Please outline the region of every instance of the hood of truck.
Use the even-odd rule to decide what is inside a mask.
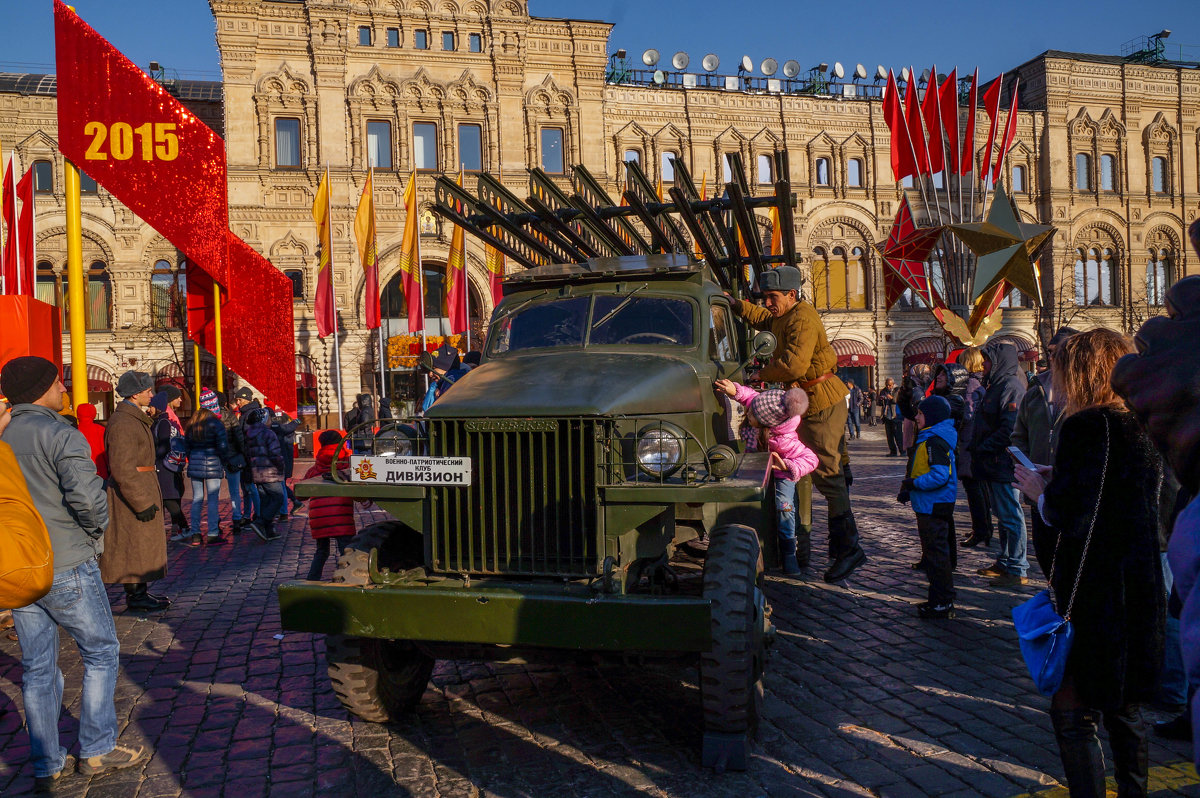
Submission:
[[[513,355],[483,363],[459,379],[427,412],[428,417],[564,417],[654,413],[659,414],[701,411],[703,407],[700,382],[693,366],[686,360],[653,355],[572,350],[567,352]]]

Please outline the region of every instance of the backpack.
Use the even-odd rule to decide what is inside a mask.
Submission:
[[[0,443],[0,608],[16,609],[30,605],[46,595],[53,584],[53,554],[47,529],[31,498],[27,485],[12,449],[6,444]]]

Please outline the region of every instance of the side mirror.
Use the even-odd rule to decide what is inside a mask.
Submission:
[[[762,357],[768,356],[774,352],[777,346],[777,340],[773,334],[767,331],[760,331],[752,338],[750,355],[743,361],[735,371],[742,371],[743,373],[748,365],[755,360]]]

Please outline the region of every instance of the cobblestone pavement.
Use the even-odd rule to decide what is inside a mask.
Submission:
[[[176,599],[168,612],[150,616],[127,615],[119,591],[111,591],[123,657],[116,700],[124,741],[147,742],[155,756],[145,767],[93,778],[72,774],[60,781],[59,795],[107,797],[356,795],[361,796],[600,796],[642,793],[659,796],[921,796],[1066,796],[1055,780],[1061,772],[1044,700],[1034,692],[1018,653],[1008,611],[1037,588],[998,591],[973,572],[990,561],[987,551],[963,551],[958,572],[959,617],[953,621],[921,622],[913,605],[924,598],[924,580],[908,567],[918,557],[912,512],[894,501],[901,460],[886,458],[880,430],[867,428],[865,438],[850,443],[855,466],[854,504],[871,562],[842,587],[822,583],[823,556],[804,577],[767,579],[778,635],[766,680],[765,716],[751,767],[747,773],[716,775],[698,768],[700,716],[695,670],[679,665],[560,664],[536,666],[439,663],[431,685],[413,718],[390,727],[349,719],[329,690],[321,637],[290,633],[281,637],[274,586],[306,573],[314,547],[303,516],[293,517],[285,539],[267,545],[246,534],[233,545],[197,548],[171,546],[169,576],[152,588]],[[0,636],[0,794],[25,795],[33,784],[20,708],[19,645]],[[1187,745],[1152,741],[1154,795],[1200,795]],[[69,640],[60,655],[66,678],[64,741],[75,746],[82,666]],[[815,535],[814,551],[824,549],[824,532]],[[958,528],[968,527],[963,499]],[[363,524],[382,514],[364,510]]]

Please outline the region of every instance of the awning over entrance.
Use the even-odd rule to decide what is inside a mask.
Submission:
[[[179,363],[174,362],[165,364],[159,367],[155,376],[156,388],[166,384],[175,384],[180,387],[184,386],[185,379],[189,379],[190,365],[186,373]],[[201,381],[205,387],[216,389],[216,376],[217,372],[215,360],[202,359],[200,363]],[[232,372],[225,369],[225,382],[227,386],[230,384]]]
[[[96,365],[87,364],[88,392],[107,392],[112,391],[115,378],[110,372]],[[64,367],[64,385],[69,388],[72,386],[71,364],[67,363]]]
[[[1019,360],[1030,362],[1036,362],[1039,358],[1039,353],[1035,345],[1022,336],[1014,334],[1005,334],[993,338],[988,342],[1006,342],[1015,346],[1018,352]]]
[[[924,364],[935,364],[941,362],[944,358],[945,353],[943,340],[939,337],[930,336],[916,339],[906,344],[903,349],[903,365],[906,370],[910,365]]]
[[[832,347],[837,355],[837,365],[844,368],[848,367],[871,366],[876,365],[876,358],[875,354],[868,344],[852,339],[836,339],[831,342]]]
[[[316,383],[313,361],[309,356],[297,353],[295,357],[296,384],[298,388],[316,388]]]

